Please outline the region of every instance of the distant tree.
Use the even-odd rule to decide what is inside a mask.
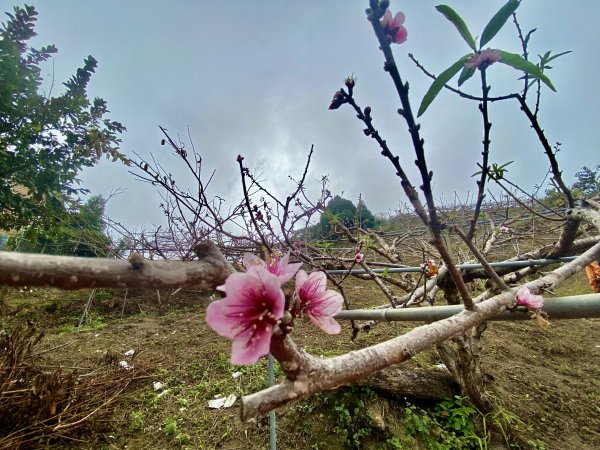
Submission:
[[[576,181],[572,184],[571,189],[572,194],[575,198],[590,197],[600,194],[600,165],[596,165],[595,169],[585,166],[583,166],[581,170],[575,173]],[[553,187],[545,191],[545,201],[548,206],[557,207],[563,207],[567,205],[567,200],[563,193],[561,192],[553,184]]]
[[[93,196],[84,203],[63,214],[61,221],[44,227],[37,227],[33,226],[25,228],[11,238],[8,244],[9,249],[25,252],[91,257],[100,256],[104,257],[108,256],[112,240],[105,234],[105,225],[103,220],[105,201],[101,196]]]
[[[354,224],[356,213],[356,207],[351,201],[336,195],[328,204],[325,209],[331,214],[337,217],[344,225],[349,226],[355,225]]]
[[[592,196],[600,192],[600,165],[597,165],[594,170],[586,166],[582,167],[582,169],[575,174],[577,181],[573,184],[572,189],[578,189],[582,192],[587,196]]]
[[[376,218],[361,199],[359,203],[360,209],[349,200],[336,195],[327,205],[325,211],[321,216],[319,225],[314,231],[324,237],[330,235],[332,219],[338,220],[339,222],[348,227],[352,227],[359,222],[362,228],[373,228],[376,224]]]
[[[128,161],[118,150],[120,140],[117,136],[126,129],[123,125],[105,118],[108,111],[106,102],[100,98],[89,101],[86,91],[88,83],[98,63],[91,55],[87,57],[82,68],[77,69],[76,74],[63,84],[66,89],[61,95],[51,96],[54,79],[47,94],[40,92],[43,81],[40,65],[58,51],[53,44],[37,49],[28,46],[28,41],[36,35],[34,29],[37,13],[31,5],[23,8],[15,7],[13,14],[6,13],[10,20],[0,26],[0,229],[16,229],[37,224],[49,224],[72,205],[74,196],[87,190],[75,187],[79,181],[77,177],[82,168],[95,165],[103,155],[114,160]]]

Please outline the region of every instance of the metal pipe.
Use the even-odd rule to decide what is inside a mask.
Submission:
[[[563,257],[555,259],[542,259],[515,261],[492,262],[488,264],[493,268],[510,267],[524,267],[536,265],[549,265],[572,261],[577,257],[573,256],[568,257]],[[419,273],[423,270],[419,267],[407,267],[380,269],[371,269],[375,273],[383,273],[385,270],[388,273]],[[484,266],[478,263],[476,264],[458,264],[457,267],[460,270],[471,270],[480,269]],[[332,275],[336,275],[347,274],[349,270],[339,269],[326,271]],[[367,272],[363,269],[353,269],[349,272],[352,274],[366,274]]]
[[[276,439],[277,441],[276,432],[276,416],[274,410],[269,413],[269,430],[270,434],[269,445],[270,450],[276,450]],[[274,373],[274,359],[271,353],[269,351],[268,356],[268,372],[269,386],[274,386],[275,382]]]
[[[365,320],[388,321],[407,321],[432,322],[450,317],[463,311],[463,305],[445,305],[447,306],[420,307],[397,309],[392,308],[372,310],[343,310],[334,317],[340,320]],[[550,319],[600,318],[600,294],[583,295],[560,297],[545,299],[542,310],[547,313]],[[501,320],[530,320],[526,307],[519,307],[514,311],[506,311],[490,319],[494,321]]]

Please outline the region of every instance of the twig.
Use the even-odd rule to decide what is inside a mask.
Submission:
[[[453,230],[459,235],[468,247],[473,254],[483,267],[485,271],[488,275],[494,282],[501,291],[508,290],[509,288],[489,264],[486,259],[472,242],[472,239],[469,239],[462,231],[458,226],[453,226]]]
[[[437,249],[448,268],[450,275],[460,294],[466,308],[470,310],[476,308],[459,272],[456,268],[455,264],[443,241],[441,234],[442,226],[438,219],[431,187],[431,181],[433,174],[428,169],[424,151],[424,142],[419,133],[420,125],[416,124],[408,96],[408,84],[403,83],[391,52],[390,43],[382,28],[379,19],[384,11],[380,9],[378,1],[370,0],[371,11],[368,17],[378,39],[385,58],[384,69],[390,74],[400,98],[402,108],[397,111],[406,121],[417,158],[415,162],[419,170],[423,184],[420,187],[425,197],[429,217],[423,221],[429,225],[430,231]],[[402,184],[411,202],[417,197],[408,194],[414,189],[407,179]],[[388,157],[395,167],[399,167],[398,157],[394,158],[390,153]],[[422,208],[419,202],[414,202],[415,209]]]
[[[466,238],[468,241],[472,240],[475,233],[480,211],[485,195],[485,185],[489,172],[489,166],[488,162],[489,158],[490,135],[491,123],[489,122],[488,105],[488,96],[490,88],[487,84],[486,77],[486,70],[483,66],[480,70],[481,78],[481,87],[483,95],[483,99],[479,106],[479,109],[482,115],[484,133],[482,159],[480,180],[477,181],[478,191],[477,198],[472,220]]]

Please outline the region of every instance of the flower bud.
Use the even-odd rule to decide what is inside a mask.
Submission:
[[[339,91],[338,90],[335,94],[329,107],[329,111],[330,110],[338,109],[345,101],[343,94]]]

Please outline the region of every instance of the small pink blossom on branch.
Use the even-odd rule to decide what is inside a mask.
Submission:
[[[501,58],[501,54],[500,50],[496,50],[487,48],[487,49],[475,54],[465,63],[465,67],[470,68],[474,68],[483,70],[492,64],[499,61]]]
[[[420,266],[421,269],[427,278],[431,277],[438,274],[439,270],[439,269],[436,262],[433,258],[429,258],[425,263],[421,263]]]
[[[404,13],[398,12],[392,19],[392,13],[387,9],[380,23],[386,35],[390,37],[392,43],[403,44],[407,39],[407,29],[403,25],[405,18]]]
[[[231,360],[232,364],[253,364],[269,352],[273,328],[283,316],[285,299],[278,277],[263,268],[257,268],[244,273],[235,273],[229,276],[220,288],[227,295],[223,300],[214,301],[208,305],[206,312],[206,321],[211,328],[220,335],[233,340]]]
[[[322,272],[314,272],[307,274],[304,270],[300,270],[296,276],[296,284],[295,288],[296,300],[296,307],[299,311],[299,313],[307,316],[315,326],[330,334],[337,334],[341,332],[341,326],[332,318],[342,310],[343,299],[341,295],[335,291],[326,289],[326,275]]]
[[[244,265],[247,271],[258,270],[265,270],[277,276],[281,284],[283,284],[292,279],[302,264],[301,262],[290,264],[289,259],[290,253],[289,253],[282,257],[278,255],[271,256],[268,261],[264,261],[255,255],[250,253],[245,253],[243,259]]]
[[[510,228],[506,226],[501,226],[500,228],[500,232],[503,233],[510,233]]]
[[[231,360],[233,364],[252,364],[269,352],[274,328],[280,324],[284,315],[286,297],[281,286],[296,275],[294,298],[290,303],[292,309],[285,315],[291,315],[291,319],[304,314],[318,327],[330,334],[341,333],[341,327],[333,318],[342,308],[343,298],[339,293],[327,289],[326,275],[322,271],[309,274],[302,270],[298,271],[302,263],[289,264],[289,253],[283,257],[275,256],[265,261],[250,253],[246,253],[244,257],[245,273],[234,273],[227,278],[224,285],[216,288],[227,295],[224,299],[212,302],[207,308],[206,321],[215,332],[233,340]],[[284,322],[289,324],[289,319]]]
[[[530,309],[541,309],[544,304],[543,296],[532,294],[528,287],[523,286],[518,289],[516,296],[516,300],[518,305],[525,306]]]
[[[361,263],[363,261],[364,257],[364,255],[362,253],[358,252],[355,254],[355,258],[354,258],[356,263]]]

